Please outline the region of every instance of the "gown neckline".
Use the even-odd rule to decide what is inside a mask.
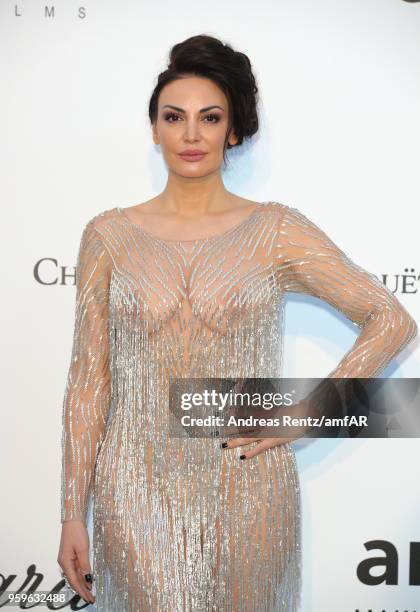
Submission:
[[[208,242],[229,235],[248,223],[262,208],[264,205],[269,203],[269,201],[265,201],[258,204],[256,204],[250,214],[245,217],[242,221],[225,231],[205,237],[190,239],[183,239],[185,240],[178,239],[162,238],[146,230],[138,223],[130,219],[121,207],[115,207],[115,210],[131,225],[137,228],[141,233],[150,238],[159,242],[180,244],[185,243],[190,243]]]

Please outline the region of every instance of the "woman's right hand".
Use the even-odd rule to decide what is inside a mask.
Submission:
[[[57,560],[72,588],[86,601],[90,603],[95,603],[95,597],[91,592],[92,584],[86,581],[84,577],[85,574],[92,574],[89,559],[89,538],[85,524],[79,520],[70,520],[62,523],[62,531],[59,552]]]

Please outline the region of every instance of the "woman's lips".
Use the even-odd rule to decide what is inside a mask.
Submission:
[[[200,154],[195,154],[191,155],[187,154],[180,154],[180,156],[183,160],[187,161],[194,162],[201,160],[206,154],[207,153],[204,153]]]

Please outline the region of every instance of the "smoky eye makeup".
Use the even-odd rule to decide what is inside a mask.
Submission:
[[[169,123],[175,123],[179,120],[177,119],[182,119],[182,116],[172,111],[168,111],[163,114],[163,119]],[[217,123],[219,122],[221,118],[219,114],[215,113],[209,113],[204,115],[203,119],[205,119],[207,123]]]

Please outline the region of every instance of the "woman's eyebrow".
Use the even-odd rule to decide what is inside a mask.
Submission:
[[[210,106],[200,109],[199,113],[205,112],[213,108],[218,108],[223,111],[224,109],[218,105],[214,105]],[[187,112],[183,109],[179,107],[174,106],[174,105],[167,104],[162,107],[163,108],[169,107],[178,111],[179,112],[184,113]]]

